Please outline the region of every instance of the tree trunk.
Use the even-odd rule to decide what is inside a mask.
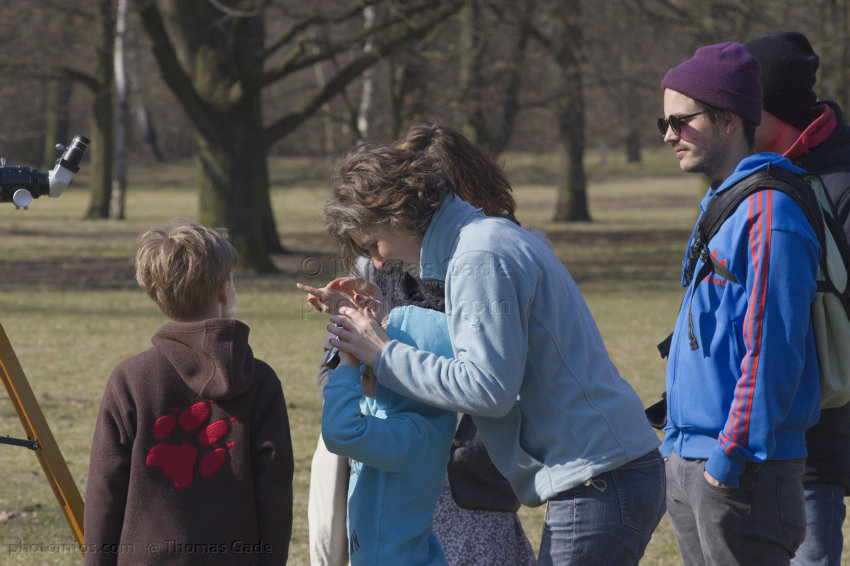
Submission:
[[[124,209],[127,179],[127,141],[129,129],[129,80],[126,70],[126,58],[125,47],[127,12],[127,0],[118,0],[116,23],[116,34],[114,58],[116,85],[117,113],[115,127],[115,161],[114,176],[110,201],[109,218],[116,219],[124,219],[125,215]]]
[[[580,83],[572,87],[577,89],[572,95],[566,97],[572,102],[560,106],[558,120],[560,138],[563,149],[562,164],[563,170],[559,184],[554,221],[590,221],[586,189],[587,184],[584,163],[585,142],[584,125],[584,105]]]
[[[403,81],[407,64],[406,58],[397,55],[389,58],[387,78],[388,83],[389,111],[389,133],[391,139],[397,139],[401,136],[403,124],[403,120],[404,98]]]
[[[363,72],[362,81],[361,98],[357,115],[357,129],[359,140],[368,140],[370,136],[370,121],[374,95],[374,67],[370,67]],[[364,29],[369,30],[374,25],[375,17],[375,6],[366,6],[363,11]],[[364,46],[364,53],[368,53],[374,50],[374,36],[370,34]]]
[[[196,135],[195,159],[200,182],[199,221],[208,226],[227,229],[240,257],[240,264],[255,272],[270,272],[276,270],[268,254],[269,242],[267,226],[275,226],[268,189],[268,175],[265,150],[260,144],[256,133],[259,128],[259,106],[253,109],[242,105],[234,113],[220,117],[218,132],[213,136]],[[274,232],[275,246],[280,249],[279,239]]]
[[[461,28],[458,41],[460,46],[458,67],[460,100],[458,107],[462,113],[460,122],[462,133],[494,155],[499,155],[507,146],[513,134],[515,120],[520,108],[519,96],[528,41],[531,33],[530,16],[535,12],[533,2],[523,1],[509,3],[509,14],[503,14],[503,18],[508,17],[512,21],[514,37],[501,37],[497,33],[495,42],[503,43],[510,42],[509,49],[501,55],[496,65],[485,57],[493,35],[484,16],[486,3],[468,2],[460,12]],[[493,71],[494,66],[502,68],[498,73]],[[494,83],[493,74],[499,77]]]
[[[460,103],[458,107],[461,114],[458,120],[461,133],[470,140],[477,143],[479,139],[480,125],[476,123],[479,117],[478,112],[482,88],[480,71],[483,48],[483,41],[481,37],[479,21],[480,17],[479,6],[477,1],[466,2],[459,14],[460,23],[458,65],[458,90],[460,94]]]
[[[329,103],[324,103],[321,109],[321,119],[323,128],[324,156],[330,159],[334,154],[335,141],[332,109]],[[317,84],[320,88],[326,86],[326,81],[321,61],[313,65],[314,74]]]
[[[143,77],[142,66],[140,60],[140,50],[134,41],[133,28],[126,29],[125,61],[129,70],[128,76],[140,79],[129,81],[129,99],[136,111],[132,112],[140,138],[147,153],[157,162],[162,162],[164,158],[158,143],[158,137],[155,124],[147,105],[140,85]],[[131,7],[128,2],[127,11],[131,11]]]
[[[554,90],[553,103],[562,153],[561,161],[562,173],[558,186],[554,221],[590,221],[587,198],[587,182],[584,165],[585,141],[585,104],[583,88],[582,53],[583,38],[580,0],[559,0],[547,5],[549,13],[542,26],[530,31],[549,53],[552,59],[552,76]]]
[[[134,97],[136,109],[135,113],[137,126],[139,130],[139,134],[149,154],[154,158],[156,162],[162,162],[164,158],[158,144],[158,138],[154,124],[149,111],[143,100],[138,96]]]
[[[580,51],[582,40],[578,2],[573,5],[574,10],[569,19],[565,20],[565,29],[569,31],[566,38],[558,38],[561,42],[555,60],[560,92],[555,102],[559,136],[563,149],[563,173],[558,191],[554,221],[590,221],[587,197],[587,182],[584,165],[585,141],[585,106]]]
[[[46,118],[46,127],[44,151],[42,161],[42,169],[46,171],[51,169],[59,155],[55,147],[57,143],[67,144],[71,142],[70,123],[70,101],[72,93],[73,82],[66,80],[51,80],[48,85],[48,96]]]
[[[114,121],[113,98],[114,72],[115,12],[114,0],[99,0],[96,19],[97,36],[95,60],[95,81],[92,130],[90,137],[91,141],[91,189],[90,202],[86,217],[96,219],[104,219],[108,217],[112,182],[114,139]]]
[[[640,163],[642,159],[641,156],[641,146],[639,133],[635,124],[631,123],[627,131],[625,139],[626,151],[626,158],[628,163]]]
[[[407,124],[430,120],[426,107],[425,100],[427,96],[427,82],[422,61],[409,53],[403,52],[389,58],[388,89],[390,99],[389,106],[389,138],[398,139],[402,134]]]

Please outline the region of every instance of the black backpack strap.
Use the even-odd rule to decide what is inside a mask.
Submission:
[[[662,359],[667,358],[672,342],[672,338],[673,334],[671,332],[662,342],[657,345],[657,348]]]
[[[779,190],[792,197],[802,210],[814,230],[822,249],[821,264],[826,279],[818,282],[819,291],[830,292],[839,298],[850,317],[850,284],[843,290],[836,288],[829,276],[829,271],[826,266],[826,228],[832,235],[832,239],[838,247],[847,272],[850,273],[850,243],[845,239],[843,228],[834,215],[835,206],[825,189],[820,197],[828,200],[830,213],[826,213],[810,184],[808,179],[770,163],[767,167],[739,181],[711,199],[695,230],[693,243],[688,251],[688,264],[685,275],[686,284],[691,284],[697,260],[702,259],[703,264],[695,280],[691,300],[698,285],[710,272],[715,272],[732,282],[738,282],[726,267],[715,261],[708,250],[708,243],[722,224],[734,211],[743,200],[756,191],[768,189]],[[660,418],[667,405],[662,395],[662,400],[645,410],[651,425],[662,428],[665,420]],[[662,358],[668,357],[672,341],[672,333],[657,346]],[[688,305],[689,337],[692,349],[698,349],[693,327],[690,304]],[[808,172],[805,177],[817,177]]]
[[[731,271],[714,259],[709,250],[708,243],[726,220],[737,208],[743,200],[758,191],[772,189],[781,191],[792,197],[799,205],[817,234],[819,241],[823,242],[823,224],[820,218],[819,207],[806,180],[795,173],[768,163],[768,166],[738,181],[711,199],[699,221],[695,231],[694,240],[688,251],[688,267],[685,280],[689,284],[693,281],[692,299],[700,282],[713,272],[733,283],[739,283]],[[688,333],[691,350],[699,348],[694,332],[690,301],[688,311]],[[703,263],[698,273],[693,273],[698,259],[702,259]]]

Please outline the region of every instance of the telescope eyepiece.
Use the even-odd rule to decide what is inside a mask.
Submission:
[[[80,135],[75,135],[70,145],[64,146],[61,144],[57,144],[57,149],[65,151],[56,163],[59,164],[75,173],[79,172],[79,166],[85,151],[91,142],[88,138]]]

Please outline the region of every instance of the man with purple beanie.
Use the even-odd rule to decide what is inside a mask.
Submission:
[[[666,460],[668,512],[685,564],[788,564],[805,535],[805,514],[802,480],[806,452],[805,431],[818,420],[820,405],[817,358],[809,308],[816,291],[815,277],[821,250],[814,231],[793,198],[777,190],[766,189],[755,192],[741,202],[707,244],[713,258],[699,257],[690,273],[698,273],[705,259],[723,267],[699,282],[689,274],[687,258],[682,282],[685,292],[670,345],[666,375],[667,422],[661,450]],[[665,142],[671,145],[683,171],[705,174],[711,185],[699,206],[702,215],[715,195],[768,167],[804,172],[776,153],[754,153],[755,132],[763,114],[759,62],[739,43],[724,43],[699,48],[692,58],[669,70],[663,78],[665,117],[657,122]]]
[[[837,103],[830,101],[819,101],[813,89],[820,60],[805,35],[792,31],[773,31],[746,42],[746,48],[760,61],[764,101],[762,123],[756,131],[756,150],[779,152],[808,171],[819,175],[835,205],[835,212],[850,242],[850,130]],[[807,519],[806,537],[792,562],[795,566],[840,565],[843,546],[842,526],[846,513],[844,497],[850,493],[850,403],[844,406],[822,409],[819,422],[807,432],[807,456],[804,482]]]

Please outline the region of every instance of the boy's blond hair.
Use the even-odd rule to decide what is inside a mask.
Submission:
[[[176,220],[163,227],[149,230],[138,239],[135,261],[135,277],[138,283],[154,301],[163,313],[173,320],[190,320],[202,314],[210,305],[219,285],[230,277],[237,263],[237,252],[224,233],[186,220]]]

